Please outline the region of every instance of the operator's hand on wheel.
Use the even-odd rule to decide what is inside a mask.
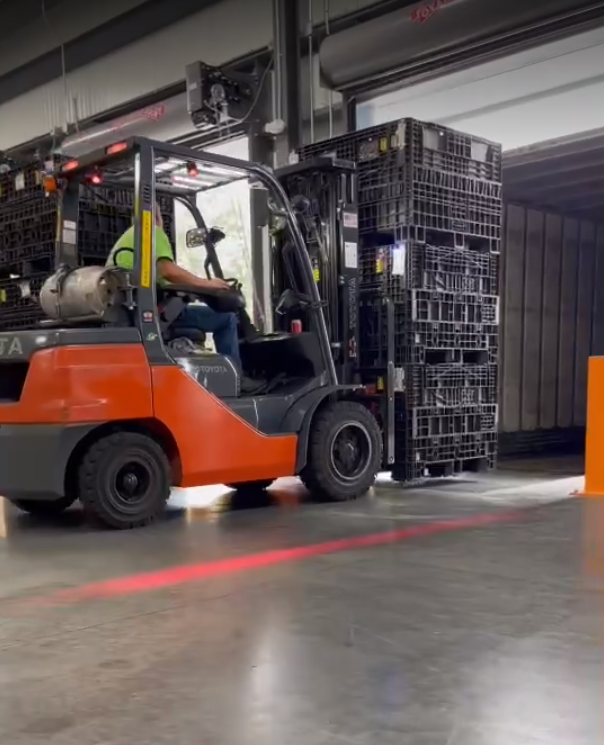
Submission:
[[[214,278],[209,280],[207,285],[210,289],[219,290],[224,290],[231,289],[231,285],[226,281],[222,279],[218,278]]]

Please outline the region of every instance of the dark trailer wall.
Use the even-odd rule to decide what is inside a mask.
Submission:
[[[507,201],[501,285],[502,305],[501,345],[502,352],[500,425],[503,449],[524,450],[551,449],[555,447],[582,447],[586,417],[588,356],[604,354],[604,180],[600,174],[604,158],[604,131],[542,144],[506,154],[504,171],[504,195]]]

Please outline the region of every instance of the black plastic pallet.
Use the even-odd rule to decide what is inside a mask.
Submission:
[[[443,457],[435,461],[427,462],[420,461],[396,463],[391,467],[391,476],[393,481],[409,485],[413,485],[426,479],[450,477],[464,473],[475,473],[493,470],[497,464],[497,454],[485,454],[483,455],[475,455],[462,459],[451,459]]]
[[[372,127],[302,147],[298,152],[301,159],[308,159],[320,156],[330,156],[343,160],[355,162],[360,169],[378,163],[383,167],[399,166],[403,164],[412,164],[501,183],[502,171],[502,147],[496,143],[435,124],[407,118]]]
[[[437,246],[411,241],[404,241],[398,244],[387,246],[368,246],[361,244],[359,251],[359,269],[361,286],[374,287],[385,296],[394,300],[402,299],[405,291],[411,289],[437,290],[467,294],[499,295],[499,255],[477,252],[463,247]]]
[[[396,441],[396,461],[397,465],[421,463],[423,464],[467,460],[476,458],[496,456],[498,451],[498,432],[492,431],[425,437],[419,437],[414,440],[405,441],[404,437],[399,437]]]

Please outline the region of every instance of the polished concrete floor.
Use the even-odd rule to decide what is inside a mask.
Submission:
[[[101,532],[85,525],[76,509],[54,523],[37,522],[5,506],[0,519],[0,743],[8,745],[477,745],[590,745],[604,741],[604,595],[604,503],[568,496],[581,485],[580,464],[568,459],[508,463],[497,474],[444,481],[405,491],[386,481],[359,502],[343,505],[308,505],[298,484],[284,483],[274,487],[270,504],[236,505],[208,490],[177,495],[167,523],[132,533]]]

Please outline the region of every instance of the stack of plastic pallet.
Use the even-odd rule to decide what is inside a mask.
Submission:
[[[385,400],[394,391],[394,411],[383,417],[394,442],[391,465],[393,477],[401,481],[494,465],[497,445],[497,359],[499,311],[499,260],[502,212],[501,183],[501,148],[495,144],[436,125],[406,119],[356,132],[303,148],[301,158],[328,154],[357,163],[359,211],[360,326],[360,355],[363,380]]]
[[[57,202],[55,197],[46,194],[43,187],[43,172],[53,166],[51,162],[35,161],[0,174],[0,331],[33,327],[43,317],[36,299],[44,281],[53,272],[57,223]],[[117,238],[132,224],[133,196],[132,191],[105,187],[82,187],[79,211],[78,247],[80,263],[84,265],[103,264]],[[161,205],[166,211],[167,230],[172,231],[172,204]]]

